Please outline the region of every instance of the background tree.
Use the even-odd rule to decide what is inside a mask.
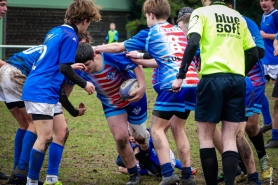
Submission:
[[[126,26],[126,30],[132,35],[134,35],[142,29],[146,29],[147,28],[145,16],[142,13],[142,6],[145,0],[131,0],[132,2],[131,12],[129,17],[128,18],[129,22]],[[242,14],[250,18],[256,22],[259,26],[262,16],[263,12],[260,6],[260,0],[254,0],[250,1],[244,0],[236,0],[236,10]],[[194,8],[194,9],[202,6],[201,1],[199,0],[169,0],[169,3],[171,7],[171,14],[169,19],[167,20],[174,25],[179,11],[182,7],[186,6]],[[278,3],[276,3],[276,7],[278,7]]]

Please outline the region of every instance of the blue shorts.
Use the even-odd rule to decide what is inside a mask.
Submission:
[[[106,118],[110,118],[109,117],[123,114],[127,113],[128,119],[128,121],[130,124],[139,125],[147,121],[147,102],[146,93],[139,101],[135,102],[133,102],[124,107],[120,108],[116,108],[112,106],[108,106],[104,104],[102,104],[104,112]]]
[[[158,111],[170,111],[185,112],[185,110],[195,110],[196,98],[196,88],[183,88],[178,92],[168,92],[167,89],[162,89],[159,91],[158,96],[155,103],[154,108],[153,110]]]
[[[258,86],[254,87],[255,92],[254,101],[254,113],[261,114],[262,110],[262,106],[265,94],[265,85],[260,85],[262,86]]]
[[[254,107],[254,100],[255,94],[254,87],[251,81],[248,77],[245,77],[246,88],[245,105],[246,108],[245,113],[245,117],[248,117],[253,115]]]

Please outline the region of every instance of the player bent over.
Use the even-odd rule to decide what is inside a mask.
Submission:
[[[116,147],[119,154],[127,167],[130,178],[126,185],[138,185],[141,180],[138,170],[133,152],[129,144],[129,137],[128,128],[126,123],[128,120],[129,124],[131,134],[139,144],[141,152],[146,155],[148,154],[149,135],[146,129],[145,123],[147,119],[147,104],[145,92],[145,83],[144,74],[142,66],[138,66],[132,62],[129,58],[126,58],[125,53],[112,54],[102,53],[97,53],[94,58],[94,52],[91,46],[85,43],[80,43],[76,53],[76,63],[84,63],[86,67],[86,72],[81,72],[81,77],[91,82],[95,85],[97,96],[102,103],[103,108],[108,124],[116,142]],[[127,79],[134,78],[134,74],[128,70],[133,70],[137,79],[139,84],[139,88],[130,94],[133,98],[128,100],[124,100],[120,97],[119,90],[121,84]]]
[[[60,120],[55,120],[54,116],[62,113],[62,110],[58,103],[59,99],[59,88],[63,80],[64,76],[86,90],[91,95],[94,91],[94,86],[89,82],[87,82],[78,76],[71,67],[75,59],[75,53],[78,43],[77,33],[82,33],[87,29],[91,21],[100,21],[99,8],[91,2],[82,0],[77,0],[71,3],[65,15],[65,24],[54,28],[48,33],[44,40],[42,52],[39,59],[33,64],[31,72],[25,82],[23,89],[22,98],[25,102],[27,112],[32,115],[33,122],[35,126],[38,136],[30,155],[30,166],[27,181],[27,185],[37,185],[41,168],[43,163],[46,151],[53,140],[52,133],[55,128],[53,123]],[[49,151],[49,157],[61,156],[62,148],[61,143],[57,143],[54,150]],[[56,183],[47,183],[51,185]]]

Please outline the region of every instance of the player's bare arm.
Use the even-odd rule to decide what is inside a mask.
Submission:
[[[126,50],[124,46],[124,43],[122,42],[118,43],[114,43],[103,45],[99,45],[94,48],[94,51],[97,53],[102,52],[113,53],[117,53],[122,52]]]
[[[273,44],[274,48],[274,56],[278,56],[278,40],[276,39],[275,39]]]
[[[2,67],[5,63],[6,65],[6,62],[2,60],[0,60],[0,67]]]
[[[276,36],[276,34],[272,34],[266,33],[265,32],[261,30],[260,32],[262,37],[265,39],[267,39],[274,40]]]

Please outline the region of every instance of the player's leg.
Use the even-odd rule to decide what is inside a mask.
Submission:
[[[40,103],[28,102],[25,101],[25,104],[27,112],[32,115],[33,122],[38,136],[36,141],[32,149],[30,156],[30,166],[27,179],[27,184],[25,185],[37,185],[38,183],[41,168],[44,160],[45,154],[48,148],[52,141],[53,124],[53,120],[54,110],[55,105],[53,104]]]
[[[265,146],[265,148],[278,148],[278,83],[277,80],[273,90],[272,97],[274,97],[274,105],[273,116],[273,120],[272,137],[270,141],[268,141],[268,142]]]
[[[62,157],[63,152],[65,143],[66,143],[69,133],[69,132],[65,117],[63,113],[61,104],[59,102],[55,107],[55,111],[53,121],[53,140],[49,147],[48,154],[48,169],[47,169],[45,185],[61,185],[62,183],[58,180],[58,176],[59,168]]]

